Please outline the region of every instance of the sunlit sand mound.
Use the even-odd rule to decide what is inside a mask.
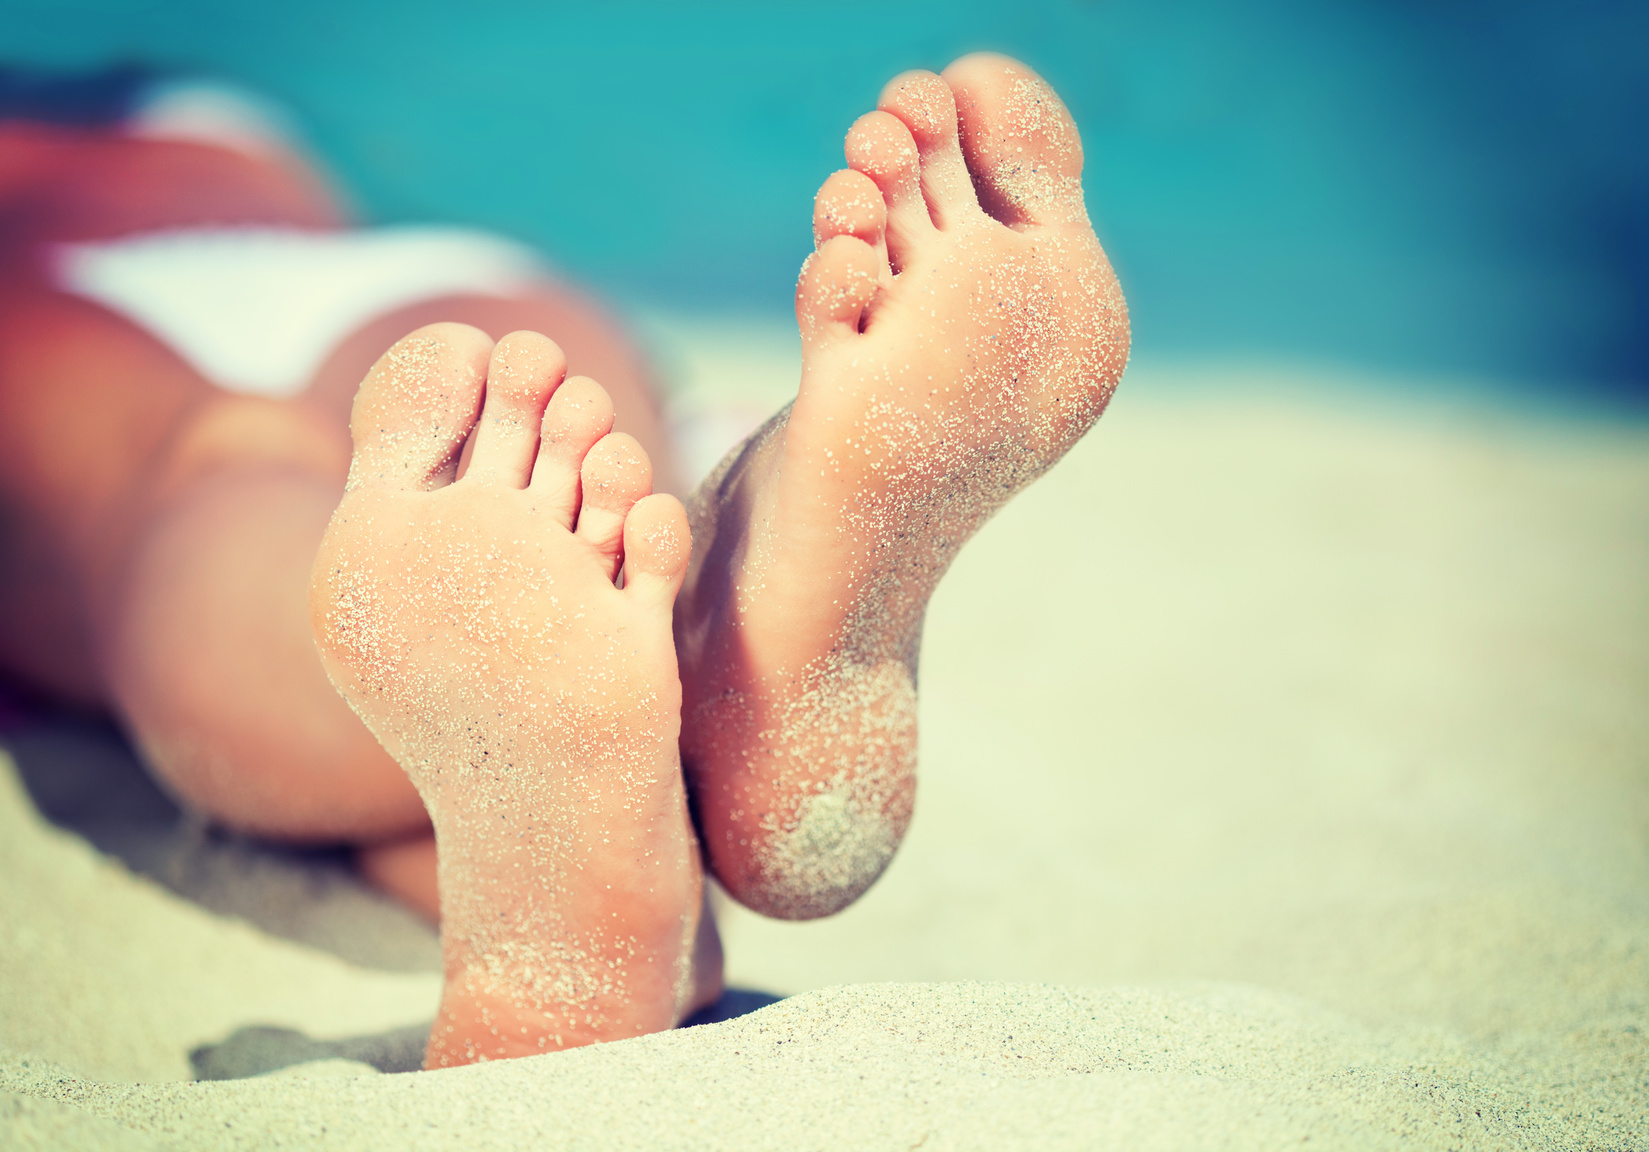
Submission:
[[[1562,1131],[1514,1073],[1486,1066],[1432,1038],[1406,1043],[1297,1002],[1234,985],[1178,991],[960,983],[863,985],[806,993],[736,1021],[515,1062],[408,1076],[282,1079],[130,1087],[86,1084],[39,1066],[11,1069],[11,1085],[189,1147],[443,1148],[900,1147],[1207,1147],[1245,1136],[1268,1145],[1344,1140],[1359,1147],[1520,1145],[1520,1132],[1562,1142]]]

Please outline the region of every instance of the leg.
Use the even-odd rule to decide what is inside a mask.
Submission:
[[[398,769],[332,690],[322,674],[308,625],[306,595],[309,567],[342,487],[334,474],[298,463],[249,460],[243,437],[252,432],[264,437],[293,414],[260,404],[245,412],[237,399],[218,409],[246,419],[206,456],[188,462],[175,484],[159,485],[141,516],[145,526],[118,563],[99,645],[110,694],[150,766],[171,790],[220,822],[261,836],[309,842],[364,842],[407,834],[427,825],[422,805]],[[201,431],[208,418],[191,423],[187,431]]]
[[[145,333],[89,304],[18,285],[0,307],[0,436],[7,450],[0,471],[8,539],[0,555],[0,607],[17,627],[0,628],[0,658],[28,680],[115,707],[159,778],[180,798],[222,822],[265,836],[304,841],[395,842],[428,826],[421,802],[401,772],[328,685],[314,651],[305,604],[309,567],[342,488],[349,456],[346,406],[373,355],[411,327],[419,313],[461,315],[501,333],[520,322],[564,332],[584,365],[599,365],[614,374],[619,422],[666,461],[670,458],[643,363],[610,320],[573,294],[549,289],[528,299],[466,298],[429,302],[368,324],[333,355],[305,396],[292,404],[231,395],[210,386]]]
[[[915,784],[917,658],[925,603],[959,548],[1011,496],[1058,460],[1101,414],[1127,361],[1128,327],[1121,291],[1088,222],[1080,187],[1081,145],[1062,103],[1032,71],[1001,57],[972,56],[953,64],[944,77],[914,72],[896,79],[846,139],[850,169],[827,180],[815,208],[818,249],[803,268],[796,303],[804,344],[799,397],[723,464],[689,503],[697,546],[675,622],[685,691],[683,755],[711,867],[731,894],[758,911],[791,919],[831,914],[859,896],[886,867],[909,822]]]
[[[154,507],[122,573],[105,652],[116,700],[158,774],[178,793],[221,821],[265,835],[284,839],[355,842],[365,877],[433,920],[439,919],[436,854],[423,803],[403,773],[324,678],[310,631],[305,591],[316,550],[341,489],[347,449],[324,402],[325,374],[302,405],[280,405],[214,395],[175,438],[148,503]],[[570,334],[585,363],[603,363],[614,369],[625,404],[616,416],[657,444],[663,432],[641,363],[612,325],[570,295],[561,299],[469,299],[420,305],[423,311],[467,313],[497,329],[517,320],[557,326]],[[698,921],[687,1010],[713,1002],[721,992],[721,947],[707,907]],[[358,335],[327,366],[335,370],[362,342]],[[400,332],[404,315],[374,324]]]
[[[47,191],[3,203],[7,226],[0,269],[0,668],[65,697],[115,708],[170,791],[219,820],[281,839],[387,841],[383,851],[363,850],[363,870],[419,908],[435,905],[434,852],[423,804],[405,776],[327,683],[311,639],[305,595],[311,562],[342,488],[350,451],[344,427],[357,384],[380,350],[423,320],[454,316],[499,333],[529,326],[558,332],[582,370],[601,373],[612,387],[619,427],[634,433],[673,486],[672,462],[643,362],[609,318],[574,293],[550,285],[522,300],[472,297],[429,302],[374,321],[343,343],[298,402],[276,403],[221,394],[148,334],[94,306],[61,295],[35,277],[29,246],[44,238],[75,238],[222,219],[332,226],[338,214],[303,172],[296,193],[261,164],[213,149],[77,135],[47,142],[48,166],[15,164],[22,143],[0,132],[0,160]],[[720,956],[712,922],[704,916],[697,937],[692,1007],[719,995]]]
[[[672,496],[650,496],[650,463],[633,438],[609,433],[614,413],[608,395],[589,378],[566,379],[562,352],[546,338],[518,332],[496,346],[475,328],[436,324],[401,341],[373,368],[355,405],[351,480],[315,563],[311,600],[318,647],[335,685],[414,781],[436,825],[447,986],[427,1057],[430,1067],[542,1051],[669,1028],[690,1009],[702,884],[677,751],[680,696],[669,622],[690,549],[685,514]],[[459,456],[486,391],[468,472],[455,480]]]
[[[3,658],[22,677],[114,706],[172,791],[228,822],[303,838],[385,834],[421,823],[416,797],[326,684],[306,633],[304,573],[347,465],[347,440],[298,407],[220,394],[145,333],[92,306],[15,282],[0,304],[0,497],[7,555],[28,558],[50,575],[54,598],[41,602],[7,564],[0,580],[7,611],[36,617],[38,630],[5,633]]]

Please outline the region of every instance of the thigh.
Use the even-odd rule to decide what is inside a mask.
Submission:
[[[101,686],[89,630],[103,579],[133,528],[132,501],[140,481],[190,413],[215,391],[162,343],[99,307],[30,284],[0,284],[0,667],[14,676],[59,695],[89,703],[101,700]]]

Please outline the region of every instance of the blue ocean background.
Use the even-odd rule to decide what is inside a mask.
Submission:
[[[43,68],[86,69],[129,60],[238,79],[285,102],[366,220],[467,222],[525,238],[620,307],[784,315],[809,238],[811,194],[841,160],[841,135],[892,74],[986,47],[1021,56],[1064,95],[1085,135],[1089,206],[1130,296],[1139,359],[1287,356],[1341,362],[1534,394],[1649,407],[1649,4],[1580,1],[1030,0],[1019,3],[564,3],[294,0],[264,6],[218,0],[0,0],[0,61]]]

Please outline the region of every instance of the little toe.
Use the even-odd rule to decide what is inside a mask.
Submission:
[[[887,207],[880,190],[870,178],[857,171],[846,169],[832,174],[824,183],[816,195],[814,207],[814,235],[816,248],[835,236],[851,236],[863,241],[875,250],[883,267],[881,278],[884,284],[891,280],[891,270],[888,266],[885,231]]]
[[[588,377],[576,376],[567,379],[552,395],[545,410],[529,490],[542,497],[548,511],[568,530],[573,527],[581,495],[581,468],[592,447],[612,430],[615,408],[605,389]]]
[[[826,240],[804,263],[798,282],[795,307],[805,351],[858,334],[865,311],[880,286],[882,270],[886,267],[885,259],[868,244],[854,236],[840,235]]]
[[[519,488],[526,487],[532,472],[546,403],[565,377],[567,360],[559,347],[545,336],[522,330],[505,336],[494,348],[489,365],[484,403],[465,477],[466,481]]]
[[[616,578],[621,563],[625,520],[633,505],[651,492],[652,470],[649,457],[634,438],[624,433],[615,433],[602,437],[584,458],[581,470],[582,497],[575,533],[606,559],[609,578]]]
[[[866,175],[877,185],[887,204],[887,237],[890,260],[896,272],[906,265],[911,251],[934,233],[935,227],[920,186],[920,155],[910,131],[901,120],[887,112],[876,111],[861,116],[848,133],[844,148],[849,167]]]
[[[899,118],[910,132],[920,154],[920,185],[935,222],[942,230],[979,211],[977,197],[960,147],[956,106],[951,89],[938,75],[925,71],[911,71],[898,76],[883,88],[877,107]]]
[[[372,367],[357,393],[350,420],[354,449],[347,486],[350,490],[373,484],[429,490],[450,483],[480,407],[492,340],[479,329],[456,323],[440,323],[420,328],[397,342]]]
[[[685,575],[690,554],[691,536],[685,511],[680,501],[668,494],[652,494],[639,499],[630,510],[623,527],[625,594],[668,608],[674,601]]]
[[[1003,223],[1014,226],[1087,222],[1080,181],[1084,155],[1078,130],[1063,103],[1046,82],[1027,66],[1002,55],[978,52],[955,61],[942,74],[955,96],[962,150],[985,210]]]

